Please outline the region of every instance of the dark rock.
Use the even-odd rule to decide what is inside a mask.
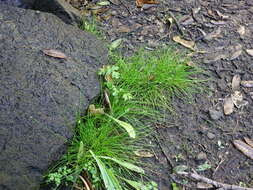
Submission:
[[[60,158],[65,151],[65,144],[72,136],[77,114],[84,112],[91,100],[99,94],[99,84],[96,73],[99,67],[107,61],[106,50],[105,46],[92,35],[86,33],[71,25],[67,25],[54,15],[30,10],[22,9],[1,4],[0,9],[0,190],[37,190],[43,174],[52,162]],[[61,51],[67,55],[68,59],[59,59],[47,56],[41,52],[45,49],[56,49]]]
[[[70,24],[80,24],[82,18],[80,11],[72,6],[64,0],[0,0],[0,4],[7,4],[13,6],[29,9],[39,10],[39,11],[52,13],[62,19],[65,23]]]
[[[48,12],[52,13],[56,15],[60,18],[66,23],[71,24],[79,24],[81,21],[81,14],[79,10],[73,7],[68,3],[64,0],[35,0],[34,6],[33,7],[34,9],[46,12]]]

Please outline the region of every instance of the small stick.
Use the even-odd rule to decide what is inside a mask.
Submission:
[[[156,135],[153,137],[155,137],[157,142],[159,146],[167,161],[172,168],[173,169],[174,168],[174,164],[173,163],[167,154],[164,150],[160,142],[160,141]]]
[[[79,177],[82,181],[84,184],[86,190],[90,190],[89,186],[85,179],[80,175],[79,176]]]
[[[175,22],[177,28],[182,36],[184,36],[184,33],[179,24],[176,18],[172,12],[168,11],[169,14]]]
[[[241,186],[227,184],[221,183],[210,179],[200,175],[196,173],[180,172],[177,173],[194,179],[195,179],[195,180],[204,182],[208,184],[210,184],[214,186],[220,190],[253,190],[253,188],[239,187]]]

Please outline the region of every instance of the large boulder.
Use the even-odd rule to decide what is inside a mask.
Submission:
[[[89,104],[99,93],[99,83],[96,72],[107,60],[106,51],[104,44],[92,35],[64,23],[57,17],[51,14],[8,6],[1,4],[0,9],[0,190],[37,190],[43,174],[54,161],[60,158],[66,149],[66,142],[72,137],[77,115],[84,112]],[[48,56],[43,53],[43,49],[56,49],[66,54],[67,59],[61,59]]]
[[[24,8],[37,10],[45,12],[49,12],[54,14],[58,16],[60,18],[66,23],[71,24],[80,24],[82,17],[81,12],[77,9],[73,7],[65,0],[0,0],[0,7],[2,3],[3,4],[7,4],[13,6]]]

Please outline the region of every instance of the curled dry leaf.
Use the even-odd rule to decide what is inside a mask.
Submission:
[[[244,87],[251,88],[253,87],[253,80],[249,81],[241,81],[241,85]]]
[[[147,158],[154,157],[154,154],[147,150],[138,150],[134,151],[134,154],[137,156]]]
[[[142,8],[144,4],[158,4],[160,3],[154,0],[136,0],[136,5],[138,8]]]
[[[248,104],[248,102],[243,100],[243,94],[239,91],[235,91],[231,96],[232,101],[237,108],[240,108]]]
[[[228,97],[224,99],[224,114],[227,115],[231,115],[229,114],[233,113],[234,109],[234,104],[231,97]]]
[[[253,140],[250,139],[246,137],[244,137],[245,142],[253,148]]]
[[[250,54],[248,55],[253,56],[253,49],[246,49],[247,54]]]
[[[192,41],[182,39],[180,36],[174,36],[173,39],[174,41],[194,51],[195,51],[195,43]]]
[[[242,46],[243,45],[239,44],[235,46],[231,49],[232,51],[231,55],[230,60],[233,60],[239,57],[242,53]]]
[[[253,159],[253,148],[247,144],[239,140],[234,140],[233,143],[238,150],[239,150],[245,155],[252,159]]]
[[[102,108],[97,108],[96,110],[95,105],[91,104],[91,106],[90,104],[88,110],[91,115],[99,115],[104,114],[104,109]]]
[[[240,75],[236,74],[238,75],[234,75],[232,81],[232,90],[235,91],[239,89],[240,87],[241,79]]]
[[[57,58],[66,59],[67,57],[65,54],[58,50],[52,49],[44,49],[46,50],[42,50],[44,54],[49,56]]]

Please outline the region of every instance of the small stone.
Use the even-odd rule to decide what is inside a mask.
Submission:
[[[202,152],[201,152],[197,155],[196,159],[199,160],[206,160],[207,158],[207,157],[206,153]]]
[[[209,114],[211,118],[211,119],[216,120],[220,119],[223,115],[224,114],[220,111],[219,111],[213,109],[209,109]]]
[[[210,132],[208,132],[207,135],[208,138],[212,140],[213,139],[217,136],[216,135]]]

